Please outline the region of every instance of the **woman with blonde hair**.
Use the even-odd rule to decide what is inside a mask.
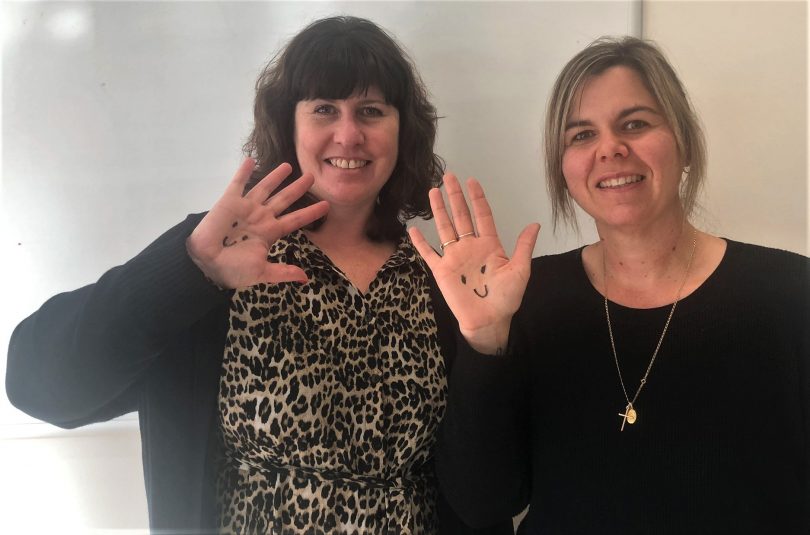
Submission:
[[[449,213],[438,190],[430,193],[444,256],[430,250],[417,231],[413,241],[428,263],[461,328],[460,347],[451,376],[448,409],[441,432],[437,468],[447,499],[471,526],[513,516],[530,505],[520,531],[529,534],[598,533],[810,533],[810,299],[810,261],[801,255],[715,237],[696,228],[690,219],[705,171],[705,148],[699,122],[680,81],[661,51],[651,42],[629,37],[598,39],[568,62],[556,81],[549,104],[545,132],[548,183],[555,219],[575,224],[573,202],[594,219],[600,241],[569,252],[529,260],[538,226],[529,226],[521,236],[514,257],[509,261],[498,240],[492,216],[480,186],[473,180],[468,187],[472,216],[456,180],[446,180]],[[473,470],[479,477],[472,481],[464,477]]]

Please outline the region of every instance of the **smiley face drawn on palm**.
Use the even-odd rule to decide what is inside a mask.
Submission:
[[[225,236],[222,241],[222,247],[230,247],[235,245],[238,243],[237,240],[230,239],[229,236]],[[238,222],[234,221],[230,227],[235,228],[238,226]],[[241,241],[244,241],[248,239],[248,235],[244,235],[241,237]]]
[[[477,285],[473,286],[473,290],[476,295],[481,298],[487,297],[488,293],[488,288],[486,284],[483,284],[483,291],[479,292]],[[462,284],[467,285],[467,278],[463,273],[460,277]],[[480,272],[482,275],[485,274],[486,269],[486,265],[481,265]]]

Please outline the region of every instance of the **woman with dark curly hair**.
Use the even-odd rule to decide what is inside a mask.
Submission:
[[[223,194],[207,213],[189,216],[128,262],[109,271],[95,284],[53,297],[15,329],[9,349],[7,389],[11,402],[31,415],[68,429],[139,411],[151,528],[156,530],[239,533],[439,533],[440,516],[432,460],[437,427],[444,414],[448,363],[443,356],[455,353],[450,314],[405,231],[405,219],[430,215],[427,190],[440,184],[444,162],[432,152],[438,117],[414,68],[396,42],[372,22],[348,16],[318,20],[299,33],[265,69],[256,86],[255,127],[245,147],[248,156]],[[445,533],[466,530],[454,517],[441,515]]]

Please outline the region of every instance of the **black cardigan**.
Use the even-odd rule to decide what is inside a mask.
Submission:
[[[187,254],[184,242],[205,214],[194,214],[162,235],[132,260],[105,273],[96,283],[53,297],[15,329],[9,347],[6,387],[10,402],[30,415],[66,429],[108,420],[132,411],[138,411],[150,525],[153,532],[192,533],[212,531],[216,525],[214,458],[219,455],[217,433],[217,394],[231,292],[220,291],[206,280]],[[441,346],[449,371],[455,351],[456,322],[433,282],[432,293]],[[467,530],[441,499],[440,518],[443,533],[512,533],[510,521],[483,531]]]

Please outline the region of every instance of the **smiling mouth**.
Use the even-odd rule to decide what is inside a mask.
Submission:
[[[345,169],[353,169],[365,167],[371,161],[367,160],[348,159],[340,158],[330,158],[326,160],[330,165],[338,168]]]
[[[607,189],[618,188],[623,186],[640,182],[645,179],[645,175],[632,175],[621,177],[608,179],[600,182],[597,184],[597,188],[602,189]]]
[[[474,293],[478,296],[482,298],[486,297],[488,294],[488,289],[487,285],[484,285],[484,289],[483,293],[479,293],[479,292],[477,288],[474,288]]]

